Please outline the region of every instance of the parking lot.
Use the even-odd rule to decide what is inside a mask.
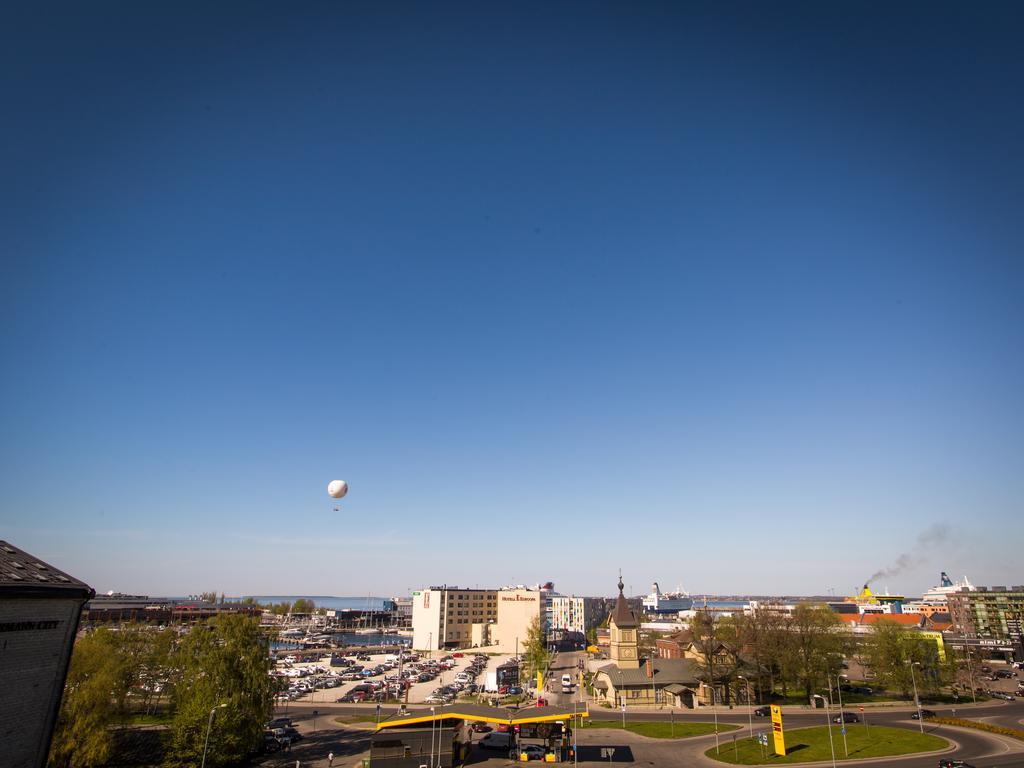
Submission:
[[[419,654],[405,651],[400,662],[397,653],[368,653],[326,654],[317,661],[305,662],[282,660],[277,663],[273,674],[280,680],[281,691],[279,702],[292,701],[305,703],[320,702],[360,703],[374,701],[403,700],[411,704],[446,704],[463,694],[481,692],[488,672],[511,660],[509,655],[492,656],[471,652],[438,652]],[[488,692],[495,697],[499,695],[497,690]],[[519,690],[506,691],[515,695]]]

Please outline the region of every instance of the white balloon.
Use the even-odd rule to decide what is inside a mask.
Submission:
[[[337,499],[340,499],[346,495],[348,491],[348,485],[346,481],[342,480],[333,480],[328,484],[327,491],[330,497]]]

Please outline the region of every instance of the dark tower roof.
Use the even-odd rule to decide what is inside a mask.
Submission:
[[[611,620],[618,628],[636,628],[640,625],[635,615],[629,608],[623,593],[624,586],[620,572],[618,585],[619,593],[612,613]]]

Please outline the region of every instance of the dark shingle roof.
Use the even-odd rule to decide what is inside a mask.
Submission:
[[[691,659],[670,659],[654,658],[653,663],[653,677],[648,677],[645,664],[641,664],[639,669],[621,669],[614,664],[607,665],[599,669],[598,673],[605,673],[616,688],[623,686],[649,685],[653,683],[662,686],[672,684],[680,684],[690,686],[698,685],[701,672],[699,665]]]
[[[89,586],[5,541],[0,540],[0,592],[8,596],[16,596],[20,594],[48,594],[60,597],[92,597],[94,593]]]
[[[635,615],[629,608],[623,593],[624,585],[620,576],[618,584],[619,593],[611,616],[611,621],[619,628],[636,628],[640,625]]]

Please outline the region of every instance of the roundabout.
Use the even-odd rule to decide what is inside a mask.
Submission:
[[[745,765],[788,764],[813,762],[858,760],[946,751],[951,744],[946,738],[901,728],[878,726],[848,728],[845,741],[837,728],[830,734],[826,725],[789,730],[786,734],[786,756],[776,755],[771,748],[750,737],[731,742],[718,749],[712,747],[704,752],[704,756],[723,763]]]

